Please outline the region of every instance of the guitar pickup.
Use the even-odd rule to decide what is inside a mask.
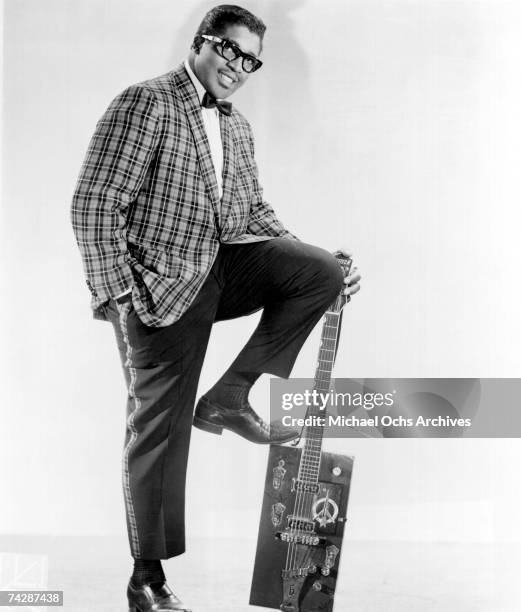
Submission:
[[[301,491],[315,494],[319,493],[320,489],[320,485],[317,483],[311,483],[293,478],[292,479],[292,483],[291,490],[292,492],[297,491]]]
[[[290,514],[287,518],[288,524],[288,528],[306,532],[314,532],[314,528],[315,526],[313,521],[302,517],[298,517]]]

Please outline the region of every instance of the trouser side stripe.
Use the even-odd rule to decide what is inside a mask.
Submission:
[[[126,360],[124,366],[128,369],[129,375],[129,383],[128,390],[129,400],[134,402],[134,408],[127,418],[127,428],[130,434],[123,453],[123,489],[129,527],[130,543],[131,553],[134,558],[140,558],[140,545],[130,485],[129,462],[129,455],[132,447],[137,437],[137,431],[134,424],[135,415],[141,406],[140,400],[135,394],[135,387],[137,374],[136,370],[132,365],[132,348],[129,343],[127,325],[127,319],[131,304],[129,301],[118,306],[120,327],[126,348]]]

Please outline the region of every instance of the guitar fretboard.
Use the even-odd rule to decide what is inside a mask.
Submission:
[[[314,389],[317,394],[317,401],[310,404],[307,409],[306,418],[311,424],[305,426],[303,434],[305,440],[301,458],[298,479],[310,483],[317,483],[319,474],[324,426],[327,418],[327,404],[329,400],[332,373],[336,352],[339,332],[341,312],[326,311],[325,317],[322,329],[321,341],[316,372],[314,382]]]

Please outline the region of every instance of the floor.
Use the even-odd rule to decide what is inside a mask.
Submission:
[[[421,612],[425,611],[490,612],[521,611],[521,588],[520,584],[521,544],[482,544],[391,542],[345,542],[335,601],[334,612]],[[5,590],[9,588],[55,589],[64,591],[64,610],[68,612],[128,612],[124,595],[129,571],[126,542],[123,538],[107,537],[68,537],[0,536],[0,589]],[[269,609],[247,605],[255,548],[255,540],[189,540],[189,552],[164,564],[171,588],[196,612],[255,612]],[[5,610],[42,610],[46,608],[5,608]]]

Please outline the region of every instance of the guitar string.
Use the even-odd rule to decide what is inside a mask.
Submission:
[[[297,477],[297,485],[296,498],[294,506],[294,528],[291,529],[291,534],[297,537],[306,533],[306,530],[299,528],[301,525],[301,519],[305,520],[306,517],[309,517],[310,513],[303,511],[306,506],[306,497],[310,498],[308,493],[307,497],[306,492],[298,488],[300,484],[308,482],[311,472],[311,465],[306,465],[309,461],[309,452],[312,442],[308,434],[310,428],[307,428],[304,448],[302,454],[299,470]],[[298,569],[298,553],[299,551],[298,544],[291,543],[289,551],[289,569],[293,570]],[[319,364],[320,362],[320,356],[321,350],[319,354]],[[307,412],[311,413],[312,409]],[[302,560],[301,565],[304,565]],[[323,331],[327,328],[325,326]]]
[[[297,480],[300,482],[308,482],[312,474],[313,480],[318,482],[318,472],[313,473],[313,465],[310,461],[310,452],[316,451],[320,451],[320,443],[318,449],[313,449],[314,438],[312,428],[306,429],[306,440]],[[291,530],[293,535],[302,535],[308,532],[304,529],[299,529],[301,516],[304,520],[307,518],[314,519],[311,515],[313,499],[310,494],[297,489],[294,516],[297,517],[294,523],[295,528]],[[298,545],[291,543],[289,552],[289,569],[298,569],[297,559],[298,551]],[[326,349],[322,340],[319,355],[319,362],[317,370],[317,382],[326,382],[321,376],[321,370],[320,365],[325,359],[324,354]],[[333,326],[328,325],[329,319],[327,314],[323,329],[323,340],[327,339],[328,329]],[[305,565],[306,554],[300,565]],[[320,385],[316,384],[320,389]]]
[[[332,365],[334,359],[326,359],[326,355],[334,358],[334,350],[327,348],[324,341],[321,346],[319,361],[317,369],[317,386],[320,391],[329,391],[331,384]],[[315,427],[310,432],[310,453],[315,452],[318,456],[318,465],[315,459],[314,478],[318,484],[322,454],[321,453],[323,433],[324,427]],[[326,330],[334,330],[326,332],[324,340],[333,340],[333,345],[336,345],[335,339],[337,335],[339,324],[339,314],[335,313],[329,313],[326,317]],[[313,498],[310,497],[306,513],[313,521],[312,510]],[[332,364],[326,370],[320,367],[325,362]],[[324,418],[328,413],[324,412]]]
[[[338,341],[340,316],[343,304],[346,301],[340,296],[338,296],[333,307],[334,312],[327,311],[323,327],[317,370],[315,378],[317,385],[321,391],[319,383],[324,382],[328,392],[331,385],[331,378],[334,360]],[[322,455],[321,452],[323,433],[323,427],[316,432],[317,439],[313,441],[313,436],[314,430],[306,428],[306,440],[303,452],[304,456],[299,467],[299,474],[298,479],[301,480],[301,472],[305,471],[306,451],[313,447],[313,442],[316,442],[318,454],[318,466],[316,469],[316,474],[313,475],[314,481],[318,482]],[[327,349],[325,344],[325,340],[333,340],[333,353],[331,360],[325,360],[323,354]],[[308,511],[302,516],[309,516],[313,521],[312,510],[313,499],[311,494],[307,495],[309,502]],[[308,546],[305,550],[304,557],[301,564],[303,565],[308,562],[311,555],[312,548]],[[319,366],[326,361],[332,365],[328,369],[324,370]],[[294,569],[296,552],[293,551],[296,546],[292,548],[292,553],[293,561],[290,566]],[[327,337],[327,329],[333,329],[332,337]],[[304,495],[300,496],[301,500],[306,498],[305,491]],[[301,516],[300,512],[295,512],[298,518]],[[325,378],[321,377],[321,373],[326,374]],[[297,490],[297,500],[299,497],[299,491]],[[296,503],[300,508],[300,502]]]
[[[321,343],[315,381],[315,388],[322,392],[330,390],[332,367],[336,345],[338,338],[340,313],[333,313],[327,312],[325,318],[322,333]],[[321,451],[323,432],[323,426],[311,426],[306,428],[306,439],[300,464],[297,480],[303,487],[313,478],[312,484],[317,484],[321,461]],[[300,490],[297,485],[294,517],[294,524],[290,531],[290,536],[296,536],[309,534],[309,530],[298,527],[305,527],[306,523],[301,523],[300,519],[313,521],[312,511],[313,507],[313,494],[304,490]],[[286,570],[298,570],[298,545],[290,541],[286,562]],[[300,564],[304,570],[312,555],[312,548],[308,544]],[[320,367],[326,362],[332,364],[326,369]],[[332,341],[333,348],[328,348],[327,341]],[[318,466],[317,461],[313,454],[318,454]],[[312,407],[307,411],[312,414]],[[314,415],[318,416],[315,408]],[[326,359],[326,357],[333,357],[333,359]]]

